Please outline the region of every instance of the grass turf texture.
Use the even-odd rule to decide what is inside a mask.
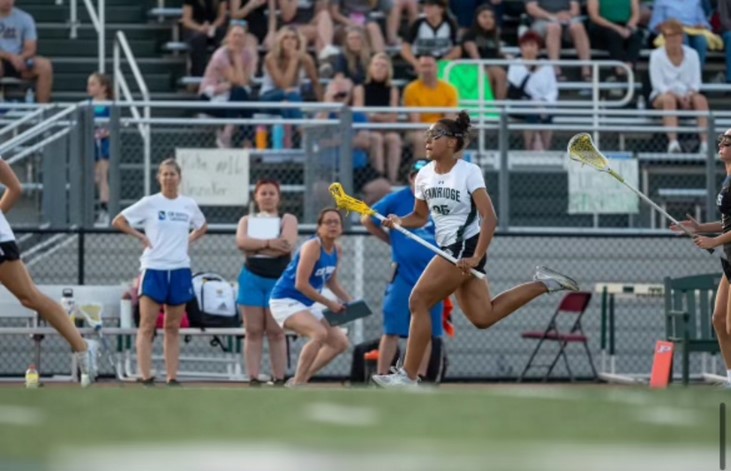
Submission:
[[[518,451],[527,444],[562,445],[590,449],[594,447],[694,447],[706,451],[718,450],[719,404],[729,398],[727,392],[705,387],[659,391],[626,387],[528,385],[522,386],[444,387],[435,391],[420,393],[366,389],[325,389],[316,387],[302,390],[196,387],[173,389],[162,387],[147,389],[131,385],[82,389],[53,386],[36,390],[12,388],[0,389],[0,465],[9,463],[48,462],[61,450],[83,446],[104,447],[141,443],[165,446],[183,442],[240,444],[275,443],[300,448],[353,453],[376,449],[395,450],[424,450],[444,456],[490,456],[490,452],[506,447]],[[709,466],[697,469],[717,469],[718,453],[709,455]],[[33,412],[17,419],[17,411]]]

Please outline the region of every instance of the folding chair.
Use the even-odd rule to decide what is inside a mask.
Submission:
[[[542,380],[547,380],[557,363],[562,356],[571,381],[575,381],[565,350],[569,343],[580,343],[584,346],[594,377],[598,377],[588,345],[588,339],[581,326],[581,319],[589,304],[592,294],[588,292],[570,292],[565,295],[544,331],[528,331],[521,334],[523,339],[535,339],[539,341],[523,371],[518,378],[518,382],[522,381],[528,371],[532,367],[545,367],[549,368]],[[534,360],[544,342],[559,342],[559,350],[552,362],[548,364],[539,364],[533,365]],[[557,320],[560,315],[574,315],[576,318],[567,334],[560,332]]]

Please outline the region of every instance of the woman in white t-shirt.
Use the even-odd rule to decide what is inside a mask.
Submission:
[[[89,347],[71,321],[68,314],[62,306],[39,291],[20,257],[19,249],[16,243],[14,234],[5,216],[12,208],[21,196],[22,192],[21,184],[9,164],[0,157],[0,183],[6,188],[0,199],[0,282],[7,290],[13,294],[24,307],[36,312],[46,321],[57,330],[72,348],[81,372],[81,385],[85,387],[90,385],[95,372],[90,372],[90,358]]]
[[[532,282],[521,284],[493,298],[486,282],[471,275],[471,268],[484,273],[488,247],[497,226],[497,218],[490,197],[487,192],[481,168],[458,157],[468,141],[471,118],[462,110],[455,119],[442,119],[432,125],[425,135],[426,156],[431,162],[420,170],[415,181],[415,205],[412,213],[402,218],[390,214],[383,225],[390,228],[397,224],[408,229],[422,227],[432,218],[436,228],[436,240],[439,246],[458,260],[456,266],[440,256],[434,256],[411,293],[409,305],[412,316],[404,366],[393,374],[372,376],[375,382],[382,387],[406,387],[418,384],[418,374],[420,363],[432,334],[430,311],[435,304],[455,293],[460,307],[470,321],[479,329],[488,328],[540,295],[549,292],[567,289],[577,291],[579,285],[572,279],[545,267],[537,267]]]
[[[206,220],[196,202],[191,198],[178,194],[181,178],[181,169],[174,159],[166,159],[160,164],[157,177],[161,188],[160,193],[145,197],[123,211],[113,220],[112,225],[121,231],[133,236],[143,242],[144,250],[140,259],[142,272],[139,286],[140,302],[140,322],[136,343],[138,362],[142,384],[151,385],[155,382],[151,372],[152,343],[157,319],[161,306],[165,307],[165,321],[164,352],[168,385],[178,385],[177,374],[179,363],[179,330],[186,303],[192,300],[194,296],[188,251],[189,244],[201,238],[207,230]],[[143,224],[145,232],[141,232],[132,226]]]

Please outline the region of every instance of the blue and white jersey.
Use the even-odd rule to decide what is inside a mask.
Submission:
[[[398,265],[397,276],[410,285],[414,286],[434,255],[433,252],[408,238],[396,230],[389,231],[391,245],[392,261]],[[406,216],[412,212],[415,204],[415,196],[409,187],[397,192],[390,194],[374,205],[374,210],[383,215],[395,214],[400,217]],[[428,223],[423,227],[411,230],[415,235],[436,246],[435,235],[435,225],[430,217]],[[374,224],[380,225],[380,221],[373,217]]]
[[[301,252],[303,245],[289,264],[282,275],[276,283],[271,293],[271,299],[283,299],[287,298],[296,300],[307,306],[313,305],[314,301],[295,288],[297,271],[299,266]],[[320,247],[320,255],[309,278],[309,282],[312,287],[320,293],[323,287],[330,281],[338,265],[338,250],[335,246],[330,254],[322,246],[318,237],[314,237],[304,244],[315,243]]]

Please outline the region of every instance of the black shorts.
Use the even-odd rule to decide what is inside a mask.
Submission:
[[[20,252],[18,247],[15,241],[7,241],[5,242],[0,242],[0,264],[6,261],[15,261],[20,259]]]
[[[448,246],[441,247],[442,250],[448,253],[457,259],[468,258],[473,256],[477,247],[479,237],[479,233],[469,239],[454,243]],[[481,258],[481,259],[475,269],[480,272],[485,273],[486,255]]]
[[[17,70],[11,62],[5,59],[1,59],[2,67],[2,76],[5,77],[20,78],[21,76],[20,72]]]
[[[727,280],[731,281],[731,263],[725,259],[721,259],[721,263],[723,272],[727,279]]]

